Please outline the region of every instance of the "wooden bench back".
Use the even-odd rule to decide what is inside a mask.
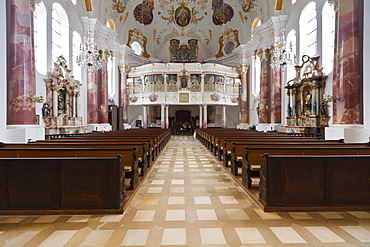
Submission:
[[[318,156],[323,155],[370,155],[370,147],[294,147],[296,148],[290,147],[259,147],[261,148],[253,147],[249,148],[245,146],[243,154],[243,161],[251,165],[260,165],[262,161],[262,155],[266,154],[273,155],[283,155],[287,156],[292,155],[314,155]]]
[[[126,192],[124,172],[121,156],[107,158],[49,158],[0,158],[0,168],[1,194],[0,213],[6,213],[10,210],[20,213],[18,210],[27,210],[28,214],[42,214],[47,213],[53,210],[63,210],[58,213],[62,212],[87,213],[93,211],[96,213],[104,213],[104,210],[116,210],[111,212],[119,213],[123,211],[123,206],[126,201]]]

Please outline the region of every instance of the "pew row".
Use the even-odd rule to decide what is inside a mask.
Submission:
[[[16,144],[0,143],[0,148],[6,148],[10,149],[15,148],[23,149],[30,148],[51,148],[56,149],[60,148],[61,149],[70,148],[77,149],[82,148],[97,149],[122,149],[120,148],[126,149],[130,149],[137,148],[138,162],[138,166],[141,170],[140,172],[141,176],[145,176],[147,172],[147,168],[151,166],[150,158],[148,158],[147,143],[133,142],[125,143],[127,142],[106,142],[102,141],[98,142],[94,141],[84,141],[86,142],[78,141],[68,141],[70,142],[64,141],[38,141],[36,142],[32,142],[25,144]]]
[[[357,155],[370,155],[370,147],[355,147],[347,146],[339,147],[340,145],[336,146],[328,147],[321,147],[317,146],[313,147],[252,147],[243,146],[242,165],[242,182],[247,188],[251,188],[252,177],[260,177],[260,169],[262,161],[262,157],[266,152],[270,155],[284,155],[288,156],[303,155],[339,155],[337,154],[354,156]]]
[[[51,157],[45,158],[0,158],[0,214],[4,215],[13,214],[89,214],[123,213],[123,207],[127,200],[126,196],[125,175],[121,154],[115,157],[97,158],[84,158],[80,157],[72,158]]]
[[[130,178],[129,182],[130,184],[130,189],[134,190],[138,185],[139,180],[137,147],[133,148],[127,149],[120,148],[112,149],[102,148],[98,149],[84,148],[0,148],[0,158],[53,158],[70,157],[68,158],[77,157],[96,158],[115,157],[118,155],[122,156],[122,161],[124,165],[125,173],[126,178]]]
[[[288,156],[264,154],[262,159],[259,200],[265,211],[310,211],[333,210],[347,211],[352,210],[370,210],[370,155],[320,155]]]

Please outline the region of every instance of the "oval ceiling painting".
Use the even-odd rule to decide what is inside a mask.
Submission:
[[[185,27],[190,24],[191,18],[191,12],[189,8],[188,7],[187,8],[185,3],[180,3],[180,7],[177,8],[175,12],[175,20],[176,24],[180,26],[181,27]]]
[[[213,23],[216,25],[220,25],[224,24],[229,21],[230,21],[234,14],[233,8],[228,4],[223,2],[223,0],[213,0],[212,2],[213,16],[212,14]]]
[[[137,5],[134,10],[134,16],[137,21],[145,25],[148,25],[152,23],[153,17],[154,1],[152,0],[144,0],[143,3]]]

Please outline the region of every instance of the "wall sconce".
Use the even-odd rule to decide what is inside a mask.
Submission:
[[[96,110],[99,111],[103,112],[104,110],[104,109],[103,105],[99,105],[101,106]]]
[[[37,103],[42,103],[44,100],[43,96],[39,96],[37,97],[32,97],[32,102]]]

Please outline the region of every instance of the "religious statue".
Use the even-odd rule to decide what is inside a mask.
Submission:
[[[307,114],[310,114],[311,113],[312,97],[311,93],[309,92],[307,92],[304,104],[305,104],[305,110]]]
[[[47,117],[50,116],[50,107],[48,103],[44,103],[42,109],[42,115],[43,117]]]

